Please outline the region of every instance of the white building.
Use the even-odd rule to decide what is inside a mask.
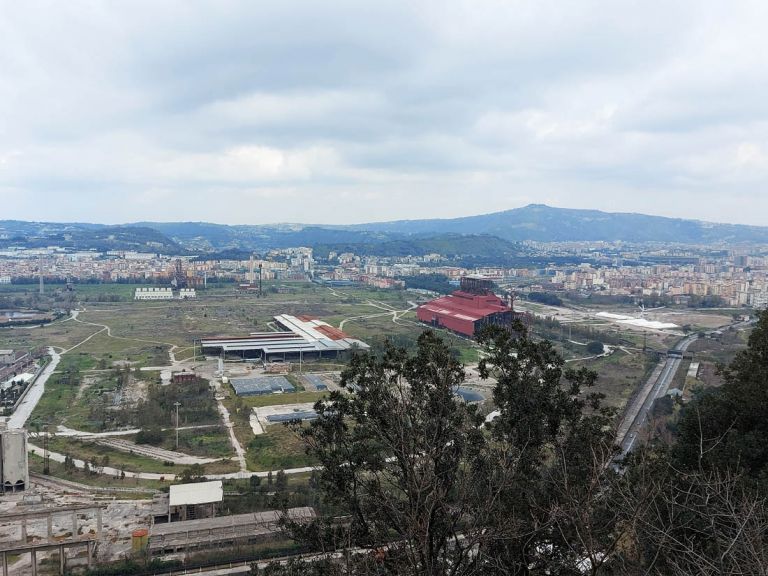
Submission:
[[[196,298],[196,290],[193,288],[182,288],[179,292],[179,299],[185,299]]]
[[[135,295],[135,300],[171,300],[175,298],[171,288],[162,288],[150,287],[148,288],[136,288]]]

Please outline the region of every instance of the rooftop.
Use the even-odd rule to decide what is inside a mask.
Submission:
[[[221,479],[215,481],[187,484],[170,485],[169,500],[169,506],[195,505],[219,502],[223,501],[223,488]]]

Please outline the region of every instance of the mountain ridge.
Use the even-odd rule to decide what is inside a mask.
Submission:
[[[198,253],[235,249],[257,251],[296,246],[362,245],[430,238],[447,234],[461,236],[494,236],[508,242],[535,241],[546,242],[569,241],[593,241],[658,242],[682,244],[743,243],[768,243],[768,227],[737,224],[728,224],[624,212],[611,213],[598,210],[558,208],[540,204],[531,204],[524,207],[486,214],[444,219],[419,219],[344,225],[321,225],[290,223],[250,225],[232,225],[203,222],[139,222],[117,225],[77,223],[30,222],[15,220],[0,221],[1,245],[7,245],[16,238],[34,238],[38,244],[48,239],[53,243],[64,235],[73,234],[84,241],[91,237],[98,237],[100,246],[110,246],[104,238],[104,231],[114,230],[127,237],[118,245],[141,247],[141,238],[128,238],[127,230],[135,230],[137,235],[144,234],[153,245],[160,244],[164,251],[176,253],[180,250]]]

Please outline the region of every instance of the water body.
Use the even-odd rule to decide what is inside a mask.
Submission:
[[[459,387],[455,390],[455,394],[461,397],[465,402],[469,403],[476,402],[480,402],[484,400],[484,397],[480,393],[468,388],[464,387]]]

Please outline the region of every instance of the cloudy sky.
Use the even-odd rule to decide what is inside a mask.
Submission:
[[[205,220],[226,223],[309,222],[342,223],[486,213],[535,203],[768,225],[768,34],[768,3],[660,0],[408,1],[158,1],[0,0],[0,218],[69,221]]]

